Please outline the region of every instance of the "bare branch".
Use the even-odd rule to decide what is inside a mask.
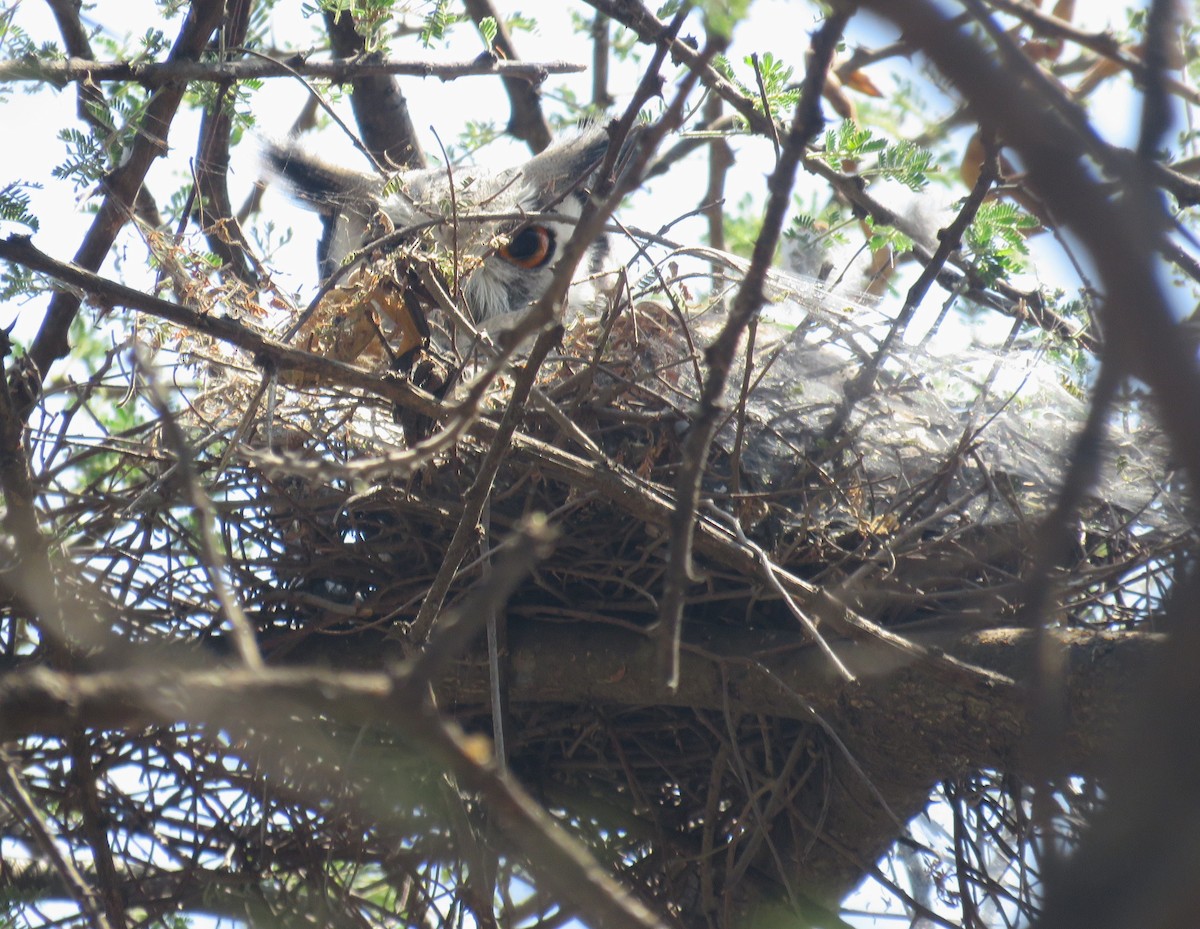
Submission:
[[[49,860],[62,884],[66,887],[88,921],[97,929],[109,929],[110,925],[106,914],[98,907],[97,895],[85,880],[71,859],[63,854],[56,841],[55,831],[45,821],[25,786],[13,761],[4,751],[0,749],[0,795],[4,796],[8,805],[14,810],[32,834],[35,843],[43,855]],[[4,710],[0,709],[0,718],[4,717]]]
[[[486,58],[469,61],[444,63],[382,59],[369,56],[321,61],[296,56],[280,62],[262,58],[221,62],[178,60],[142,63],[68,58],[64,60],[16,60],[0,63],[0,82],[42,81],[62,85],[74,82],[131,82],[155,89],[177,82],[229,83],[248,80],[301,76],[327,80],[333,83],[347,83],[356,78],[383,75],[419,77],[450,81],[468,77],[500,76],[537,85],[552,75],[584,72],[586,66],[564,61],[526,62]]]
[[[596,702],[616,706],[660,705],[722,710],[726,699],[725,675],[741,712],[807,721],[812,709],[840,721],[850,693],[857,719],[841,730],[850,738],[860,725],[900,745],[922,728],[921,745],[955,757],[962,768],[1004,763],[1029,771],[1028,717],[1021,692],[991,686],[986,679],[948,689],[886,646],[833,641],[831,647],[860,683],[846,686],[818,648],[804,645],[803,636],[712,627],[687,638],[679,687],[671,691],[654,673],[654,642],[643,633],[597,624],[515,624],[510,630],[513,663],[524,670],[512,678],[510,696],[514,704],[575,704]],[[37,668],[0,675],[0,735],[5,741],[31,735],[67,735],[75,727],[122,730],[169,724],[217,722],[247,706],[294,706],[364,722],[393,720],[393,698],[410,707],[410,664],[393,664],[389,672],[300,667],[255,669],[226,667],[198,670],[164,667],[162,657],[153,657],[143,667],[79,676]],[[1097,633],[1059,629],[1051,633],[1067,655],[1070,721],[1064,753],[1074,771],[1087,772],[1107,759],[1107,741],[1143,669],[1164,647],[1164,637],[1140,633]],[[1004,673],[1017,673],[1029,664],[1039,643],[1032,629],[999,629],[975,634],[929,633],[914,635],[915,645],[937,648]],[[463,662],[434,684],[439,705],[446,706],[488,705],[490,687],[485,663]],[[364,651],[374,666],[400,660],[399,645],[377,642],[370,650],[328,639],[311,640],[291,657],[362,668]],[[974,720],[969,728],[948,724],[965,713]],[[899,700],[908,709],[899,720],[889,711]]]
[[[510,116],[506,130],[510,134],[527,143],[533,152],[540,152],[548,146],[552,139],[550,128],[542,108],[538,84],[504,76],[503,81],[510,103]],[[464,0],[464,5],[469,15],[476,24],[489,17],[496,25],[495,49],[498,53],[495,60],[513,62],[520,60],[503,16],[495,9],[490,0]]]

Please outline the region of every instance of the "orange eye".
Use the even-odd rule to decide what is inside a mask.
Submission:
[[[547,263],[552,256],[554,247],[554,233],[546,227],[537,225],[524,228],[511,238],[512,239],[498,250],[499,256],[513,265],[525,269],[534,269]]]

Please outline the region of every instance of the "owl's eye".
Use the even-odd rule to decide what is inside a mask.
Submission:
[[[542,266],[552,257],[554,243],[554,234],[548,227],[535,225],[523,228],[498,250],[499,257],[520,268],[533,269]]]

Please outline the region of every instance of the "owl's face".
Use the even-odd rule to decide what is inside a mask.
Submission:
[[[381,214],[395,231],[436,221],[423,235],[442,256],[457,256],[467,307],[480,326],[505,326],[540,298],[550,284],[563,248],[589,195],[591,178],[608,148],[608,135],[599,126],[557,143],[520,166],[494,172],[477,169],[433,169],[404,172],[385,185],[378,177],[331,167],[287,148],[268,151],[269,162],[301,198],[326,216],[326,231],[319,252],[323,275],[338,269],[348,256],[379,235]],[[602,240],[594,245],[584,274],[598,270],[607,245]],[[563,220],[521,218],[536,213],[558,214]]]

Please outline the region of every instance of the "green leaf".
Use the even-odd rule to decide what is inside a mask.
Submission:
[[[463,14],[451,12],[449,0],[438,0],[427,17],[419,33],[419,40],[424,48],[430,48],[436,42],[443,41],[450,27],[466,18]]]
[[[488,49],[491,49],[498,33],[498,29],[497,24],[494,18],[489,16],[482,19],[478,24],[479,31]]]
[[[40,189],[41,185],[27,183],[20,181],[14,181],[0,189],[0,221],[12,222],[23,225],[35,233],[39,228],[39,220],[30,210],[30,200],[27,191],[33,189]]]
[[[977,271],[989,286],[996,282],[1024,269],[1028,249],[1025,242],[1026,236],[1040,227],[1038,220],[1008,201],[996,200],[982,203],[973,221],[964,234],[963,244]]]
[[[66,160],[53,168],[51,172],[54,177],[73,180],[77,188],[84,187],[100,179],[108,171],[104,148],[94,135],[75,128],[64,128],[58,134],[58,138],[66,144],[68,154]]]
[[[750,0],[701,0],[696,4],[703,12],[707,29],[711,33],[726,37],[730,36],[738,22],[745,18],[750,6]]]
[[[875,177],[897,181],[915,192],[921,190],[928,184],[929,175],[938,171],[934,155],[929,151],[907,141],[890,143],[850,120],[845,120],[836,128],[826,132],[822,157],[831,166],[840,169],[843,163],[850,161],[858,163],[857,173],[863,177]]]

